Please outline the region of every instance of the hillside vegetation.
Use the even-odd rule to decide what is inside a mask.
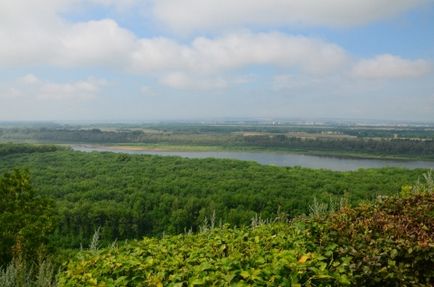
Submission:
[[[291,217],[306,213],[314,200],[321,203],[344,198],[351,204],[373,199],[378,195],[391,195],[399,191],[402,185],[416,181],[425,171],[390,168],[380,169],[370,169],[347,172],[266,166],[251,162],[215,159],[195,159],[107,153],[86,153],[57,149],[18,145],[6,146],[0,149],[7,152],[0,153],[0,174],[16,168],[28,170],[35,188],[39,193],[55,200],[60,221],[50,242],[54,247],[78,248],[82,245],[87,246],[95,230],[100,227],[102,241],[108,244],[115,240],[140,238],[145,235],[179,234],[189,230],[196,232],[206,219],[215,216],[216,222],[228,223],[234,226],[248,225],[252,217],[272,218],[283,212]]]
[[[400,196],[380,197],[373,203],[361,205],[355,208],[342,207],[339,211],[327,214],[322,208],[316,208],[313,216],[298,218],[289,222],[281,218],[277,222],[233,229],[226,226],[204,230],[200,233],[145,239],[117,245],[105,249],[80,252],[67,266],[67,270],[60,274],[59,286],[349,286],[431,286],[434,282],[434,199],[432,180],[429,185],[404,188]]]
[[[433,247],[434,214],[433,183],[430,173],[425,174],[425,184],[419,183],[425,170],[387,169],[372,169],[346,172],[265,166],[250,162],[210,159],[194,159],[106,153],[81,153],[58,147],[7,144],[0,146],[0,234],[0,286],[44,287],[55,286],[311,286],[432,286],[434,261]]]

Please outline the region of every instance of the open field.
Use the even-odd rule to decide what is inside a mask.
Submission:
[[[219,125],[178,123],[179,124],[95,125],[44,127],[10,127],[0,127],[0,142],[54,143],[59,144],[94,144],[116,146],[116,148],[125,150],[138,149],[164,151],[222,151],[226,150],[241,151],[267,151],[297,153],[341,157],[358,158],[434,160],[434,128],[430,126],[387,126],[311,125],[299,125],[235,124],[223,124]]]

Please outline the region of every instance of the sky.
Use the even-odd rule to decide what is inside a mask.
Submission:
[[[298,118],[363,119],[434,122],[434,0],[116,0],[0,0],[0,121],[131,121],[216,119],[233,118],[288,119]]]

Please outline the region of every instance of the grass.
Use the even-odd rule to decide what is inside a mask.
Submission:
[[[51,262],[46,260],[41,262],[37,264],[30,264],[21,259],[15,259],[6,266],[4,268],[0,268],[0,286],[5,287],[55,287],[57,284],[56,279],[58,272],[54,266]]]

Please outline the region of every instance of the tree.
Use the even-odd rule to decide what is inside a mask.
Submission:
[[[33,258],[46,244],[48,240],[48,235],[53,231],[56,226],[56,210],[53,201],[39,195],[31,186],[29,174],[27,171],[19,170],[13,170],[11,173],[5,173],[0,179],[0,266],[8,262],[15,256],[23,256],[27,258]]]

